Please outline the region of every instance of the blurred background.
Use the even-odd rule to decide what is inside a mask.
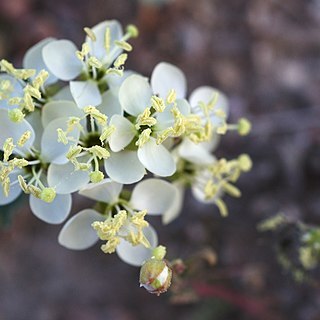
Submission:
[[[83,26],[93,26],[104,19],[117,19],[124,25],[134,23],[139,27],[140,37],[132,41],[135,50],[129,56],[127,67],[149,76],[157,62],[165,61],[175,64],[185,72],[188,80],[188,92],[201,85],[214,86],[226,93],[230,100],[231,108],[230,122],[234,122],[241,116],[247,117],[253,122],[253,132],[247,137],[240,137],[235,133],[230,133],[222,139],[216,155],[229,159],[245,152],[251,155],[254,162],[253,170],[241,178],[239,183],[243,196],[239,199],[226,198],[230,212],[229,218],[221,218],[216,207],[197,204],[188,197],[182,215],[168,226],[163,227],[157,217],[151,221],[159,231],[160,242],[168,246],[168,258],[187,258],[191,266],[190,279],[177,281],[170,292],[159,297],[152,296],[138,286],[139,269],[125,264],[114,255],[104,255],[98,246],[82,252],[69,251],[58,244],[56,239],[61,226],[46,225],[32,215],[25,201],[0,209],[0,218],[5,226],[0,231],[0,320],[70,320],[103,319],[128,320],[161,319],[206,320],[269,319],[320,320],[320,303],[319,282],[300,283],[295,281],[291,273],[282,268],[277,259],[277,250],[282,234],[262,233],[257,231],[257,223],[279,211],[310,224],[320,224],[320,0],[228,0],[173,0],[169,1],[97,0],[0,0],[0,56],[20,65],[25,51],[39,40],[49,36],[72,39],[79,47],[84,38]],[[85,200],[77,198],[72,212],[86,206]],[[286,241],[294,245],[294,230],[285,235]]]

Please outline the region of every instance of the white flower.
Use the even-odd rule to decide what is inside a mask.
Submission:
[[[157,143],[155,137],[157,133],[169,127],[173,122],[173,115],[168,111],[164,113],[160,113],[154,116],[150,115],[146,121],[151,120],[147,130],[140,128],[144,126],[139,124],[139,116],[143,115],[151,106],[152,90],[146,78],[139,75],[130,75],[122,84],[119,91],[119,99],[123,110],[135,118],[136,123],[133,123],[126,118],[119,115],[116,115],[111,118],[110,124],[114,125],[116,129],[114,133],[110,138],[109,144],[112,151],[111,156],[105,163],[105,168],[110,177],[116,181],[123,183],[131,183],[139,181],[142,177],[144,173],[144,168],[159,176],[170,176],[175,172],[176,168],[174,160],[171,154],[164,145]],[[124,150],[137,135],[141,137],[149,130],[149,136],[146,136],[145,141],[138,145],[138,152],[128,150]],[[113,176],[110,170],[118,165],[129,171],[132,164],[135,167],[138,174],[134,176],[128,172],[123,172],[123,176],[120,171],[118,176]],[[133,178],[127,179],[128,175]]]
[[[212,151],[215,149],[217,141],[212,140],[209,144],[205,142],[196,144],[186,138],[178,145],[174,151],[178,162],[180,158],[190,163],[190,167],[193,166],[192,170],[196,173],[197,172],[201,173],[204,167],[208,165],[213,164],[217,159],[212,155]],[[192,192],[194,196],[198,201],[203,202],[209,202],[205,200],[205,196],[203,192],[199,195],[197,181],[203,179],[197,179],[201,177],[198,177],[186,178],[186,173],[182,172],[181,179],[177,179],[172,183],[175,188],[175,197],[171,207],[166,210],[162,216],[162,221],[165,225],[171,222],[179,216],[182,210],[184,200],[185,188],[185,184],[191,184],[192,188]]]
[[[212,123],[216,128],[222,125],[223,120],[227,118],[229,110],[228,101],[225,95],[220,91],[212,87],[207,86],[203,86],[194,90],[190,95],[189,101],[192,108],[191,112],[199,115],[203,117],[203,111],[199,103],[209,104],[216,97],[213,108],[210,112],[210,118]],[[185,99],[187,90],[186,78],[184,74],[180,69],[173,65],[165,62],[160,62],[154,69],[151,78],[151,84],[154,92],[165,98],[169,89],[173,89],[176,91],[178,99]],[[224,112],[225,116],[222,116]]]
[[[118,101],[117,97],[112,90],[107,90],[103,96],[103,103],[96,108],[90,107],[80,110],[73,101],[51,101],[44,106],[42,112],[42,123],[45,128],[43,139],[47,143],[47,147],[44,146],[45,153],[44,156],[51,156],[51,163],[48,169],[48,181],[50,185],[54,187],[62,194],[76,191],[89,181],[89,176],[93,171],[99,171],[100,165],[101,155],[94,152],[97,148],[106,154],[102,156],[104,159],[109,157],[109,152],[106,146],[104,146],[105,141],[101,139],[106,129],[113,129],[107,123],[107,116],[103,113],[106,112],[111,116],[114,114],[122,114],[122,109]],[[65,132],[68,140],[64,143],[59,142],[57,138],[55,143],[50,143],[50,135],[57,131],[58,128]],[[67,130],[71,120],[75,119],[76,125],[72,126],[72,130]],[[71,157],[72,148],[81,150]],[[91,117],[89,126],[86,124],[87,116]],[[100,118],[98,120],[94,118],[95,115]],[[103,122],[103,125],[99,124],[99,120]],[[65,173],[64,178],[59,177]],[[114,169],[119,171],[119,168]]]
[[[123,185],[115,182],[110,179],[105,179],[99,183],[93,184],[89,184],[80,190],[80,194],[89,198],[106,204],[107,211],[104,215],[95,210],[89,209],[84,210],[78,213],[69,220],[62,229],[59,235],[59,243],[64,246],[70,249],[80,250],[88,248],[98,241],[98,236],[91,226],[94,221],[102,221],[106,219],[106,215],[110,215],[114,207],[118,212],[122,208],[130,212],[134,212],[137,210],[146,210],[149,215],[160,215],[171,207],[175,199],[175,188],[168,182],[158,179],[148,179],[143,181],[136,185],[133,191],[129,202],[124,201],[121,197],[121,193]],[[126,240],[122,239],[117,247],[116,251],[121,259],[130,264],[137,266],[141,264],[152,255],[152,250],[141,245],[134,246]],[[150,226],[143,228],[143,231],[152,248],[157,247],[157,236],[155,230]]]
[[[77,117],[83,116],[84,114],[80,109],[76,107],[75,103],[68,101],[52,101],[44,106],[42,112],[42,123],[45,128],[41,140],[41,160],[48,163],[47,176],[49,186],[54,188],[58,194],[69,194],[77,191],[89,181],[89,176],[87,172],[75,169],[74,165],[69,160],[66,156],[69,151],[71,146],[76,145],[80,139],[80,128],[76,126],[68,134],[68,140],[66,144],[59,141],[58,129],[67,130],[69,118],[70,116]],[[83,162],[88,160],[88,156],[84,156],[78,159]]]
[[[44,46],[42,53],[43,59],[48,69],[58,78],[65,81],[69,81],[70,91],[79,108],[82,108],[88,105],[98,106],[102,101],[99,84],[110,81],[112,83],[112,76],[105,73],[122,51],[121,44],[131,36],[128,33],[124,35],[120,24],[114,20],[102,22],[95,26],[89,31],[81,51],[78,51],[74,43],[68,40],[59,40],[53,41]],[[73,80],[81,75],[87,80]]]
[[[71,192],[77,191],[80,187],[88,182],[87,176],[81,180],[78,173],[74,173],[74,170],[55,170],[55,164],[51,163],[59,159],[63,159],[67,150],[60,148],[60,144],[54,144],[57,139],[56,131],[51,131],[51,127],[47,126],[41,140],[41,151],[35,145],[36,137],[33,128],[28,121],[24,120],[18,123],[11,121],[6,110],[0,110],[0,126],[2,129],[0,133],[0,144],[2,151],[7,139],[11,138],[15,146],[11,153],[14,161],[26,161],[26,165],[20,166],[16,165],[10,173],[3,176],[10,179],[9,195],[7,197],[1,189],[0,200],[1,205],[7,204],[15,200],[22,193],[21,184],[18,180],[18,176],[24,177],[26,187],[33,186],[36,188],[33,192],[26,190],[30,194],[30,203],[31,209],[37,217],[49,223],[61,223],[67,217],[70,212],[71,206]],[[49,204],[41,199],[40,192],[44,189],[52,187],[52,179],[53,175],[55,180],[54,191],[55,197]],[[10,168],[10,161],[2,161],[0,168],[4,174],[7,168]],[[25,143],[20,147],[18,142],[23,136],[27,136]],[[47,168],[50,162],[48,173]]]
[[[186,138],[177,148],[177,152],[180,158],[190,163],[190,167],[192,167],[193,175],[191,178],[191,189],[194,197],[199,201],[205,203],[214,203],[217,198],[206,199],[206,197],[203,184],[204,184],[210,179],[211,175],[208,171],[207,167],[213,164],[217,161],[215,156],[212,155],[212,153],[216,147],[216,143],[202,143],[196,144]]]
[[[225,95],[220,91],[212,87],[207,86],[203,86],[195,89],[191,94],[189,98],[190,104],[194,113],[203,116],[203,112],[201,106],[201,104],[209,105],[212,100],[214,100],[213,106],[209,111],[211,121],[214,127],[218,128],[222,126],[227,118],[229,111],[229,104],[227,99]]]
[[[181,159],[179,165],[180,169],[179,173],[181,177],[176,183],[191,185],[192,195],[199,201],[203,203],[214,203],[219,209],[222,216],[226,216],[228,213],[227,207],[222,198],[225,193],[235,197],[241,197],[241,191],[234,185],[237,181],[243,172],[251,171],[252,163],[248,155],[244,154],[235,159],[227,160],[223,158],[218,160],[211,153],[217,144],[212,144],[204,143],[197,145],[189,141],[185,140],[175,151]]]
[[[139,35],[137,28],[132,25],[127,26],[125,34],[117,20],[103,21],[92,28],[83,28],[87,35],[80,49],[70,40],[47,38],[36,44],[27,51],[23,60],[23,69],[18,69],[5,59],[0,60],[0,205],[10,204],[23,192],[29,195],[29,204],[34,215],[48,223],[57,224],[63,222],[69,215],[72,204],[72,193],[76,192],[96,202],[94,208],[82,210],[69,219],[61,229],[57,240],[65,247],[76,250],[86,249],[100,240],[104,241],[100,249],[106,253],[116,252],[123,261],[134,266],[143,266],[140,281],[150,292],[159,293],[166,291],[171,282],[171,272],[164,259],[166,248],[158,245],[158,234],[145,218],[147,214],[161,216],[163,224],[167,224],[177,218],[182,210],[186,188],[190,186],[193,196],[200,202],[216,204],[222,216],[228,215],[227,207],[221,198],[225,193],[239,198],[241,191],[234,185],[242,173],[250,170],[252,164],[248,155],[242,155],[233,160],[217,159],[212,153],[219,142],[219,136],[230,130],[237,130],[240,135],[248,135],[252,124],[242,117],[237,124],[227,124],[228,102],[225,96],[215,88],[203,86],[193,91],[187,101],[187,82],[184,73],[176,66],[163,62],[155,67],[149,80],[133,71],[124,71],[124,66],[132,46],[126,41]],[[125,189],[124,184],[138,183],[132,188]],[[142,180],[149,171],[155,177]],[[169,182],[156,177],[170,177]]]
[[[44,70],[46,70],[46,66],[42,58],[42,50],[45,45],[55,40],[54,38],[46,38],[36,44],[30,48],[28,50],[24,56],[23,61],[23,67],[25,70],[32,71],[33,75],[29,77],[28,82],[19,79],[8,72],[10,70],[7,70],[7,74],[0,74],[0,109],[10,109],[17,108],[19,105],[18,100],[15,104],[9,100],[12,98],[19,98],[24,96],[24,90],[29,82],[30,85],[36,79],[36,75],[38,75]],[[45,91],[45,87],[57,81],[57,78],[52,75],[53,74],[48,74],[48,76],[38,89],[42,92]]]

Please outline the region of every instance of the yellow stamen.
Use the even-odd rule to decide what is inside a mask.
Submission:
[[[88,37],[94,42],[96,41],[96,36],[94,32],[88,27],[85,27],[84,30]]]

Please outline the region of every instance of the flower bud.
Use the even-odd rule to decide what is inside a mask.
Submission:
[[[148,292],[156,294],[159,296],[162,293],[166,292],[171,285],[172,271],[164,260],[160,260],[153,258],[151,258],[144,263],[141,268],[140,273],[140,286],[145,288]]]

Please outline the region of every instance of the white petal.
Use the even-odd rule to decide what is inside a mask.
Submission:
[[[89,45],[91,50],[90,49],[90,54],[101,60],[105,63],[109,64],[123,51],[114,45],[114,41],[121,39],[123,35],[122,28],[119,22],[115,20],[110,20],[108,21],[104,21],[96,25],[92,29],[96,37],[96,41],[92,41],[89,37],[86,37],[86,41]],[[105,46],[105,32],[108,27],[110,31],[110,49],[108,55]]]
[[[74,43],[68,40],[55,40],[57,41],[52,41],[43,47],[42,56],[45,63],[50,72],[54,75],[59,79],[66,81],[72,80],[78,76],[81,72],[83,68],[82,62],[76,57],[77,48]]]
[[[29,49],[28,50],[24,56],[23,61],[23,68],[32,69],[36,69],[37,73],[44,69],[44,70],[49,71],[46,69],[48,69],[43,59],[42,52],[43,48],[48,44],[51,42],[55,41],[57,39],[51,38],[46,38],[36,44]],[[46,86],[54,83],[58,80],[57,79],[54,75],[49,72],[49,76],[45,83]]]
[[[210,141],[205,141],[198,144],[209,152],[212,153],[217,147],[220,141],[220,135],[219,135],[216,133],[214,131]]]
[[[167,210],[171,207],[173,202],[176,195],[176,188],[170,183],[166,181],[159,179],[155,179],[153,178],[144,180],[137,184],[133,190],[130,202],[133,208],[140,210],[147,210],[148,214],[156,215],[157,214],[161,214]]]
[[[107,203],[112,203],[116,202],[122,190],[122,184],[115,182],[110,179],[105,179],[98,183],[90,183],[82,188],[79,192],[79,194],[91,199],[102,202]]]
[[[80,118],[84,116],[84,112],[80,109],[77,106],[74,102],[70,101],[52,101],[45,104],[42,109],[42,123],[44,127],[45,127],[52,121],[59,118],[66,117],[80,117]]]
[[[68,162],[68,163],[62,165],[52,164],[49,165],[47,179],[48,177],[48,183],[50,187],[55,187],[58,194],[66,194],[76,192],[89,182],[89,176],[88,172],[82,171],[81,170],[75,171],[72,163]]]
[[[209,203],[214,203],[218,197],[219,197],[223,194],[222,193],[221,189],[219,189],[215,197],[214,197],[210,199],[206,199],[206,196],[204,191],[204,187],[202,182],[207,180],[212,177],[212,174],[207,170],[203,170],[201,171],[200,171],[195,180],[191,188],[192,193],[195,199],[199,201],[200,202],[208,204]],[[196,182],[199,181],[201,182]]]
[[[122,116],[123,112],[118,96],[117,90],[108,90],[102,94],[101,99],[102,97],[102,100],[101,104],[96,108],[105,115],[110,119],[113,115],[117,114]]]
[[[187,85],[186,84],[186,78],[184,74],[180,69],[173,65],[165,62],[160,62],[154,69],[151,78],[151,85],[154,93],[159,94],[161,98],[166,98],[170,90],[174,89],[176,92],[177,98],[185,98]]]
[[[22,120],[21,122],[17,123],[11,121],[8,117],[8,111],[0,108],[0,150],[3,150],[3,144],[7,138],[13,138],[13,142],[15,145],[22,135],[24,133],[29,130],[31,133],[30,139],[25,143],[24,147],[16,147],[15,149],[26,153],[29,148],[33,145],[35,139],[35,135],[34,131],[32,127],[26,120]]]
[[[184,193],[185,189],[183,185],[178,183],[173,183],[174,187],[176,188],[174,200],[170,207],[164,212],[162,216],[162,220],[163,224],[168,224],[178,217],[183,207]]]
[[[43,128],[41,120],[41,116],[42,114],[40,110],[39,109],[35,109],[34,111],[28,114],[25,118],[30,124],[34,130],[35,134],[35,139],[33,145],[37,150],[40,150],[41,146],[41,140],[44,128]]]
[[[178,148],[179,155],[183,158],[193,163],[201,165],[207,165],[211,164],[216,161],[216,158],[205,148],[199,143],[199,144],[194,143],[188,139],[184,139],[183,141]]]
[[[19,172],[13,173],[11,173],[9,177],[10,177],[11,184],[9,194],[7,198],[5,195],[4,195],[2,186],[0,184],[0,206],[5,205],[10,203],[17,199],[22,192],[22,191],[18,182],[17,184],[17,177],[19,174],[23,174],[22,173],[19,169]]]
[[[71,93],[69,84],[65,86],[55,94],[52,98],[53,101],[58,100],[65,100],[74,102],[74,101],[73,97]]]
[[[110,158],[106,159],[104,164],[107,175],[113,180],[120,183],[125,184],[131,184],[140,181],[146,173],[144,166],[140,162],[137,155],[136,151],[129,151],[125,150],[116,153],[112,152]]]
[[[110,121],[110,125],[114,125],[116,129],[115,130],[112,134],[109,140],[109,144],[112,151],[117,152],[123,150],[126,146],[130,144],[136,133],[135,127],[134,126],[128,119],[123,117],[123,116],[118,115],[114,115],[111,119]]]
[[[151,248],[147,248],[142,245],[134,246],[130,243],[122,239],[120,243],[117,247],[116,251],[119,257],[125,262],[131,265],[136,266],[141,266],[146,260],[151,258],[152,254],[152,250],[158,245],[158,239],[156,231],[150,225],[143,229],[144,234],[150,243]]]
[[[96,82],[89,80],[87,81],[71,81],[70,84],[70,90],[73,97],[75,101],[79,108],[83,108],[90,105],[95,106],[96,106],[102,103],[101,95]]]
[[[166,107],[164,111],[160,113],[157,113],[157,119],[158,123],[156,125],[157,130],[163,130],[169,127],[174,125],[175,120],[172,112],[173,106],[174,105],[171,105]],[[187,100],[183,99],[177,99],[177,103],[176,106],[181,113],[186,116],[190,114],[190,110],[191,108]]]
[[[190,114],[191,107],[189,103],[186,99],[177,99],[177,102],[176,100],[178,110],[183,114],[181,115],[185,115],[185,116]]]
[[[159,176],[163,176],[164,177],[173,175],[176,170],[176,165],[174,161],[173,157],[169,151],[162,145],[157,145],[155,138],[149,138],[151,139],[140,148],[138,150],[138,157],[141,162],[145,167],[149,171]]]
[[[189,99],[191,106],[195,109],[199,104],[199,102],[203,102],[206,104],[210,102],[215,96],[217,93],[218,95],[217,100],[215,105],[214,107],[214,111],[220,110],[224,111],[228,116],[229,110],[229,105],[228,100],[224,94],[220,91],[214,88],[207,86],[203,86],[194,90],[191,94]]]
[[[106,81],[110,89],[114,90],[115,88],[117,91],[125,79],[134,74],[136,74],[136,72],[129,70],[125,70],[122,76],[120,76],[116,74],[107,74],[104,78]]]
[[[10,81],[10,85],[12,90],[9,94],[8,92],[8,99],[2,100],[0,98],[0,109],[11,109],[15,107],[17,106],[15,105],[9,105],[7,100],[13,97],[19,97],[23,96],[23,89],[20,82],[18,80],[11,76],[7,74],[0,74],[0,83],[3,81]]]
[[[128,77],[122,84],[119,90],[119,98],[121,105],[125,111],[131,115],[137,116],[144,111],[146,107],[150,106],[150,101],[152,94],[151,88],[149,84],[147,79],[139,75],[134,74]]]
[[[50,203],[45,202],[31,195],[30,196],[29,201],[30,207],[35,216],[44,221],[51,224],[59,224],[63,222],[68,216],[71,210],[72,198],[70,194],[63,195],[57,194],[54,200]]]
[[[65,117],[66,118],[59,118],[52,121],[45,127],[42,137],[41,144],[41,154],[42,158],[45,162],[49,162],[57,164],[63,164],[69,161],[66,157],[67,152],[68,152],[71,145],[74,145],[79,138],[80,133],[78,128],[76,127],[67,135],[73,137],[75,141],[69,141],[66,145],[61,142],[58,142],[58,136],[57,129],[60,128],[63,130],[67,130],[67,122],[69,118]]]
[[[214,203],[216,199],[216,197],[215,197],[211,199],[206,199],[206,197],[203,189],[198,188],[195,184],[191,189],[193,195],[196,200],[202,203],[208,204],[210,203]]]
[[[12,89],[10,97],[20,96],[23,92],[23,88],[21,82],[12,76],[8,74],[5,73],[1,73],[0,76],[0,81],[10,81],[11,88],[9,89]]]
[[[90,209],[86,209],[81,211],[68,220],[59,233],[58,240],[61,245],[69,249],[77,250],[81,250],[89,248],[93,245],[98,241],[98,237],[96,231],[92,228],[91,224],[96,221],[103,221],[104,217],[100,214],[94,210]]]

